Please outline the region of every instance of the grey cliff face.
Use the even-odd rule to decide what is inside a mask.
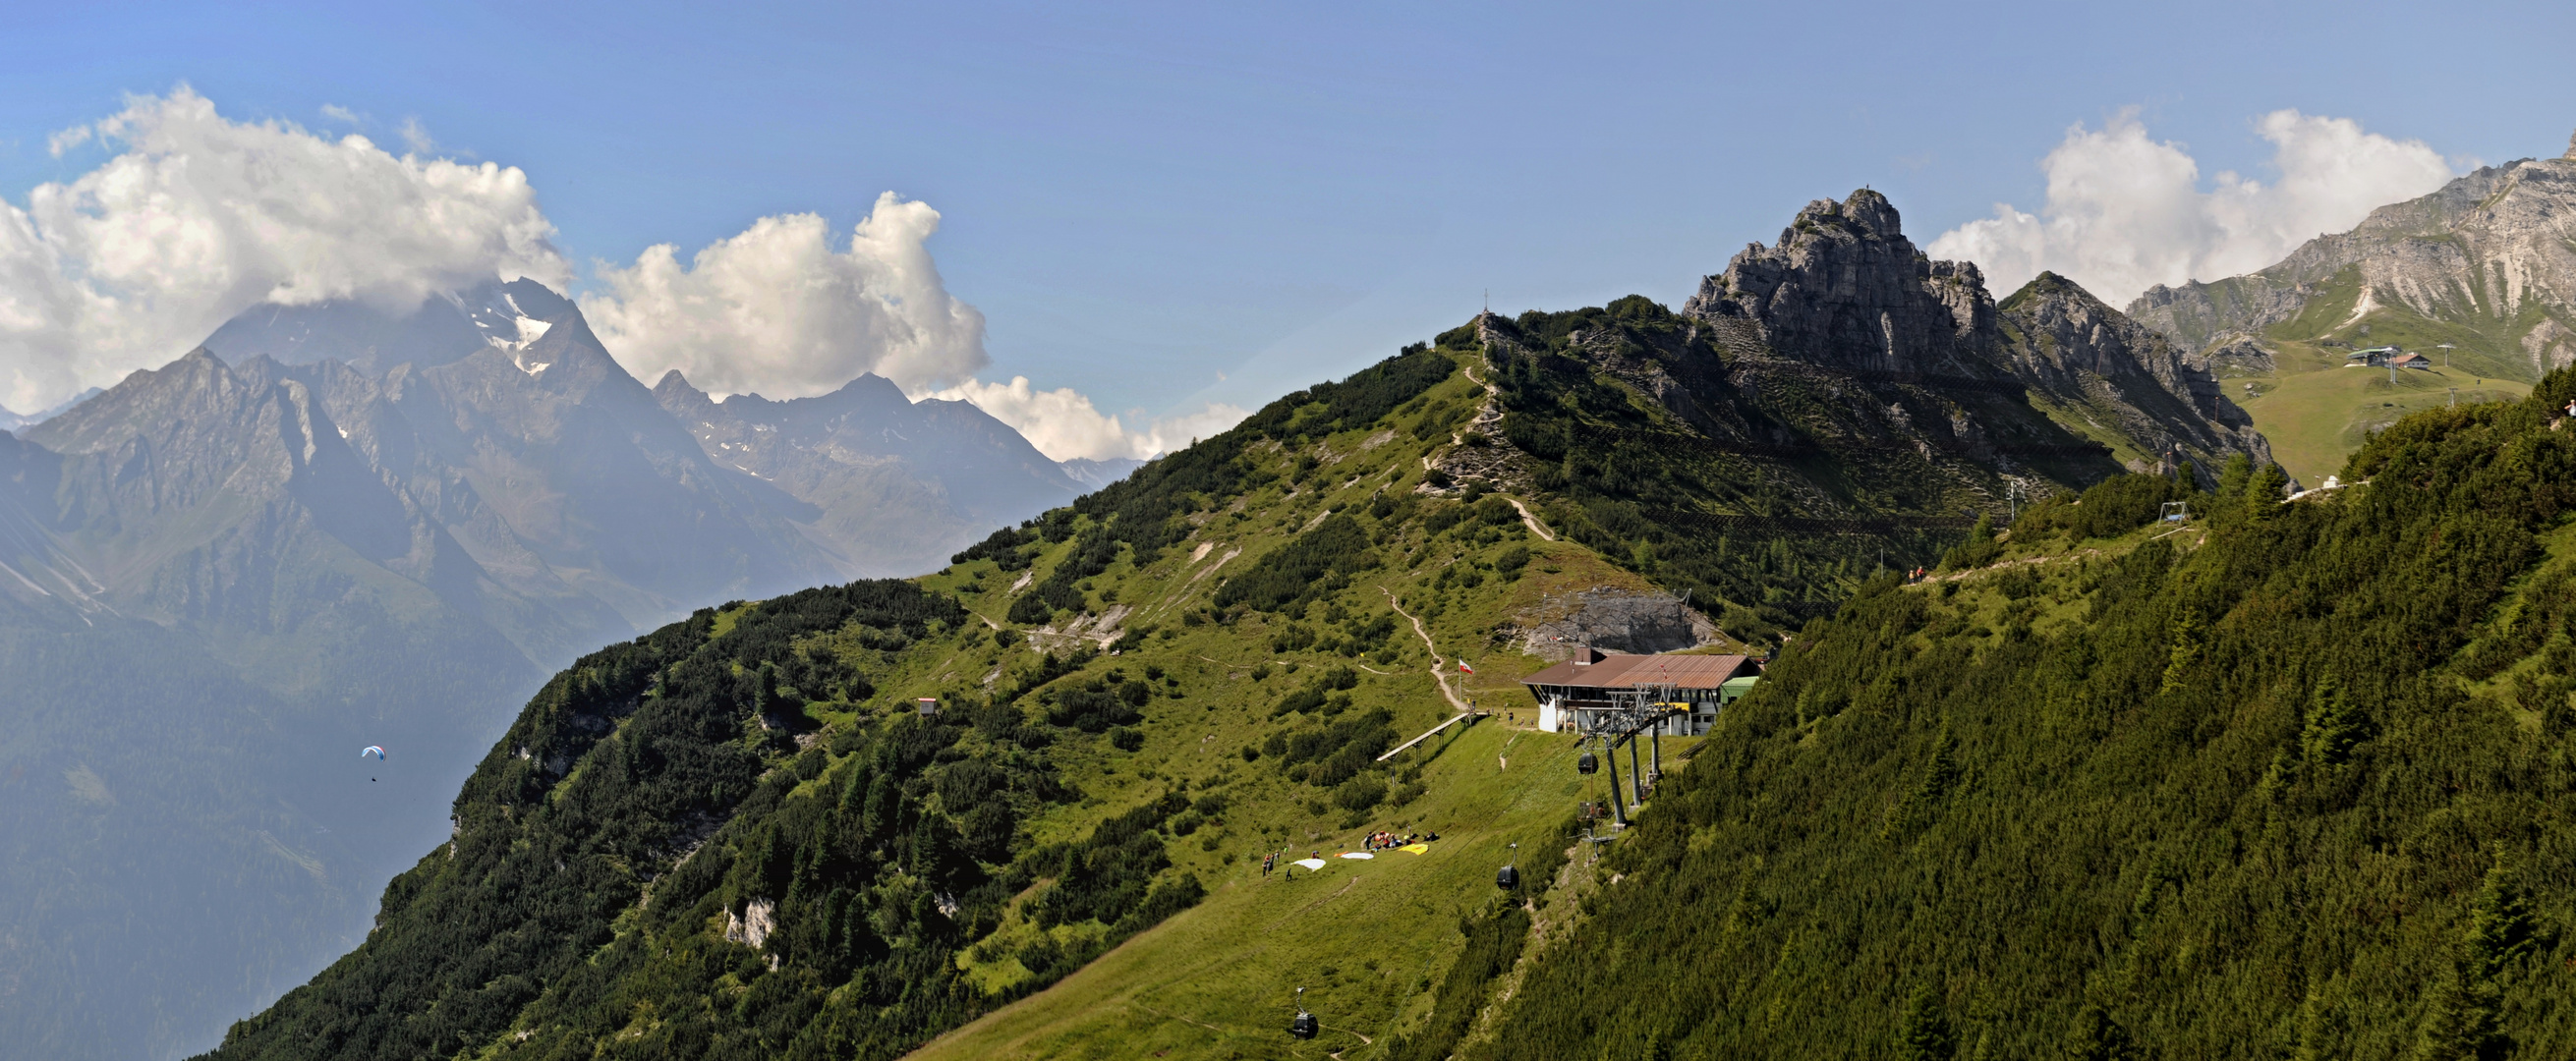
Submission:
[[[2519,351],[2533,375],[2576,362],[2576,153],[2556,159],[2530,159],[2478,169],[2423,197],[2378,208],[2350,232],[2319,236],[2269,268],[2243,276],[2150,289],[2133,302],[2128,313],[2193,353],[2222,346],[2294,318],[2314,300],[2347,281],[2360,286],[2355,318],[2374,309],[2402,310],[2426,318],[2470,325]]]
[[[1756,322],[1766,343],[1780,355],[1820,365],[1902,373],[1959,372],[1985,352],[1979,346],[1993,331],[1994,306],[1973,263],[1929,261],[1902,233],[1898,213],[1883,195],[1863,188],[1841,203],[1819,199],[1803,208],[1774,248],[1753,245],[1735,256],[1723,274],[1706,278],[1682,311],[1696,317],[1740,317]]]
[[[2250,416],[2226,397],[2216,376],[2189,359],[2166,338],[2113,309],[2070,280],[2044,272],[2003,304],[2001,315],[2016,376],[2065,405],[2099,409],[2121,421],[2121,430],[2162,452],[2214,456],[2240,451],[2259,462],[2271,461],[2268,442],[2252,428]]]

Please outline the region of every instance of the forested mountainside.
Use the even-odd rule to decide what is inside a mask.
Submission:
[[[1503,498],[1421,488],[1432,443],[1414,435],[1431,405],[1480,395],[1451,354],[1420,351],[1274,406],[1223,438],[1225,484],[1188,479],[1193,463],[1168,459],[1142,471],[1105,520],[1068,508],[970,549],[950,570],[913,582],[863,582],[718,609],[583,659],[539,694],[458,797],[455,838],[388,887],[380,925],[356,952],[231,1033],[215,1057],[591,1056],[891,1056],[1054,980],[1213,891],[1246,897],[1254,847],[1315,844],[1373,821],[1477,804],[1477,788],[1442,796],[1423,760],[1381,766],[1375,757],[1454,711],[1434,651],[1484,654],[1500,618],[1581,588],[1652,592],[1569,545],[1538,537]],[[1442,824],[1444,854],[1475,837],[1551,837],[1565,808]],[[1451,919],[1414,917],[1402,931],[1436,941]],[[915,697],[937,696],[938,715],[917,715]]]
[[[2576,870],[2570,604],[2576,577],[2576,433],[2559,419],[2576,381],[2562,369],[2526,400],[2420,412],[2371,439],[2344,469],[2354,485],[2281,501],[2278,476],[2232,465],[2214,492],[2127,478],[2025,514],[2004,539],[1963,543],[1950,572],[1918,586],[1881,578],[1836,616],[1808,627],[1603,860],[1604,886],[1582,903],[1581,926],[1535,959],[1475,1058],[1656,1057],[2562,1057],[2576,1049],[2565,978],[2576,957]],[[2153,522],[2168,497],[2191,504],[2188,524]]]
[[[1380,757],[1476,703],[1510,709],[1522,694],[1511,680],[1573,644],[1742,650],[1865,583],[1873,567],[1935,562],[1979,515],[2004,511],[2006,472],[2039,494],[2117,473],[2109,454],[2032,408],[2006,368],[1954,379],[1790,360],[1741,327],[1731,347],[1703,323],[1633,298],[1603,309],[1476,320],[1344,380],[1289,395],[1229,430],[957,555],[947,570],[909,582],[865,582],[723,607],[581,660],[535,699],[458,797],[454,838],[388,887],[378,927],[354,953],[230,1033],[214,1057],[896,1056],[942,1034],[932,1052],[1274,1054],[1297,985],[1360,1045],[1437,1058],[1474,1032],[1486,989],[1548,920],[1512,904],[1556,895],[1579,791],[1568,744],[1530,732],[1526,716],[1450,726],[1390,760]],[[1426,848],[1272,875],[1260,858],[1353,850],[1373,831],[1439,834]],[[1526,867],[1524,891],[1498,896],[1492,873],[1504,858]]]

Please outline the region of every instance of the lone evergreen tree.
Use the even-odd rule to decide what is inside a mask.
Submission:
[[[1933,985],[1925,984],[1914,992],[1903,1015],[1898,1034],[1898,1055],[1905,1061],[1952,1061],[1957,1052],[1957,1036],[1938,991]]]

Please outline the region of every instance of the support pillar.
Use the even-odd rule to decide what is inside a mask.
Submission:
[[[1629,751],[1631,758],[1631,783],[1637,805],[1641,807],[1646,800],[1642,771],[1639,769],[1637,743],[1632,735],[1629,740]]]
[[[1619,779],[1616,768],[1616,750],[1614,744],[1604,739],[1602,760],[1609,771],[1609,801],[1612,807],[1617,825],[1623,829],[1627,826],[1626,801],[1622,796]]]

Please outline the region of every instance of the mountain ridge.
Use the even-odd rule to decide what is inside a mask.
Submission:
[[[1573,879],[1574,750],[1498,719],[1429,731],[1469,702],[1508,703],[1538,631],[1605,631],[1755,653],[1888,569],[1930,565],[2028,489],[2061,513],[2074,486],[2162,496],[2191,489],[2167,475],[2123,475],[2113,452],[2040,409],[1982,284],[1929,289],[1887,223],[1774,272],[1783,289],[1848,249],[1939,335],[1846,349],[1837,328],[1791,326],[1793,313],[1868,319],[1869,303],[1814,286],[1811,300],[1685,315],[1637,297],[1566,313],[1485,314],[1348,377],[1284,395],[1238,425],[959,552],[941,572],[732,603],[586,656],[547,685],[459,791],[455,833],[389,886],[377,931],[315,980],[232,1028],[214,1058],[405,1057],[450,1045],[470,1056],[896,1056],[920,1047],[954,1056],[1098,1052],[1275,1053],[1291,983],[1308,983],[1370,1056],[1444,1056],[1481,1006],[1479,976],[1433,994],[1432,979],[1478,939],[1502,945]],[[2225,405],[2168,393],[2103,309],[2104,340],[2045,364],[2064,379],[2116,378],[2165,396],[2136,415],[2184,437]],[[1151,967],[1151,1011],[1084,1005],[1101,980]],[[1363,846],[1368,831],[1440,833],[1424,854]],[[722,409],[666,376],[663,399],[709,418]],[[1255,871],[1258,850],[1315,856],[1278,879]],[[1329,901],[1329,918],[1368,932],[1280,931]],[[1497,896],[1493,868],[1517,844],[1524,884]],[[708,418],[698,426],[756,458],[776,451]],[[786,403],[753,403],[748,424],[784,423]],[[2066,289],[2031,296],[2097,313]],[[2082,505],[2111,524],[2136,507]]]
[[[2310,483],[2336,471],[2367,437],[2411,413],[2454,404],[2520,399],[2541,376],[2576,359],[2576,209],[2576,155],[2480,167],[2423,196],[2379,207],[2349,231],[2319,235],[2271,266],[2246,275],[2149,289],[2128,307],[2131,317],[2166,336],[2193,364],[2219,377],[2271,440],[2283,465]],[[2390,347],[2425,356],[2405,371],[2385,372],[2386,361],[2365,352]]]
[[[2377,208],[2349,232],[2322,235],[2300,246],[2281,262],[2247,276],[2150,288],[2129,306],[2129,314],[2193,353],[2289,321],[2350,269],[2365,298],[2355,317],[2379,305],[2434,319],[2481,320],[2500,348],[2523,355],[2531,378],[2576,360],[2576,250],[2569,250],[2568,205],[2576,202],[2576,145],[2556,159],[2525,159],[2473,171],[2422,197]]]

